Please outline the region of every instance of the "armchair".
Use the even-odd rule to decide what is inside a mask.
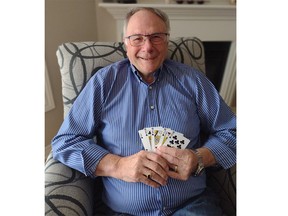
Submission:
[[[101,215],[101,178],[92,179],[75,170],[72,169],[53,159],[51,151],[47,159],[45,169],[45,216],[56,215],[90,215]],[[75,42],[71,43],[65,43],[59,46],[57,52],[57,56],[61,74],[62,82],[62,89],[64,109],[64,116],[67,114],[77,96],[91,76],[101,68],[116,61],[126,58],[125,48],[122,42]],[[187,64],[196,68],[205,73],[205,65],[204,48],[202,42],[197,38],[178,38],[170,39],[169,46],[168,58]],[[236,166],[226,170],[208,171],[208,184],[212,186],[221,198],[221,204],[226,215],[236,215]]]

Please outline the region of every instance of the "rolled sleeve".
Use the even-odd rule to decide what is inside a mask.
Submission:
[[[105,155],[109,153],[97,140],[97,136],[96,132],[99,125],[100,113],[102,101],[101,91],[99,89],[99,82],[95,82],[95,79],[92,78],[87,84],[85,89],[80,93],[63,122],[56,136],[53,138],[52,142],[53,158],[68,166],[81,172],[87,176],[94,177],[96,168],[99,162]]]

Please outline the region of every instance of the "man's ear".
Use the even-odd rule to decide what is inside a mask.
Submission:
[[[125,50],[127,50],[128,42],[128,40],[124,38],[123,37],[123,41],[125,48]]]

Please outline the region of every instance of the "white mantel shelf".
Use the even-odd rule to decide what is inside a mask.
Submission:
[[[130,8],[137,7],[148,7],[146,6],[158,8],[166,12],[170,19],[194,19],[192,20],[199,19],[205,19],[209,20],[214,19],[227,20],[236,20],[236,6],[228,4],[200,4],[202,5],[196,4],[143,4],[132,4],[110,3],[99,3],[99,7],[103,7],[112,15],[114,19],[123,19],[126,13]]]

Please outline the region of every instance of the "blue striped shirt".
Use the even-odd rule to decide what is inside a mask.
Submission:
[[[58,133],[52,141],[53,154],[54,158],[88,176],[94,177],[96,167],[100,160],[109,152],[121,156],[128,156],[136,153],[144,149],[137,131],[146,127],[158,126],[167,127],[184,134],[190,141],[188,148],[196,148],[201,146],[199,139],[200,130],[209,134],[209,138],[203,145],[212,151],[219,165],[225,168],[229,168],[236,163],[236,117],[220,96],[218,92],[204,74],[186,65],[169,60],[165,60],[161,68],[154,73],[155,81],[149,85],[144,82],[141,77],[127,59],[126,59],[101,69],[90,79],[81,93],[80,93],[66,117]],[[157,188],[153,188],[142,183],[129,183],[115,178],[103,177],[104,189],[103,200],[112,210],[133,215],[168,215],[175,211],[179,206],[192,197],[202,192],[206,186],[206,174],[196,177],[191,176],[186,182],[169,178],[167,185]]]

